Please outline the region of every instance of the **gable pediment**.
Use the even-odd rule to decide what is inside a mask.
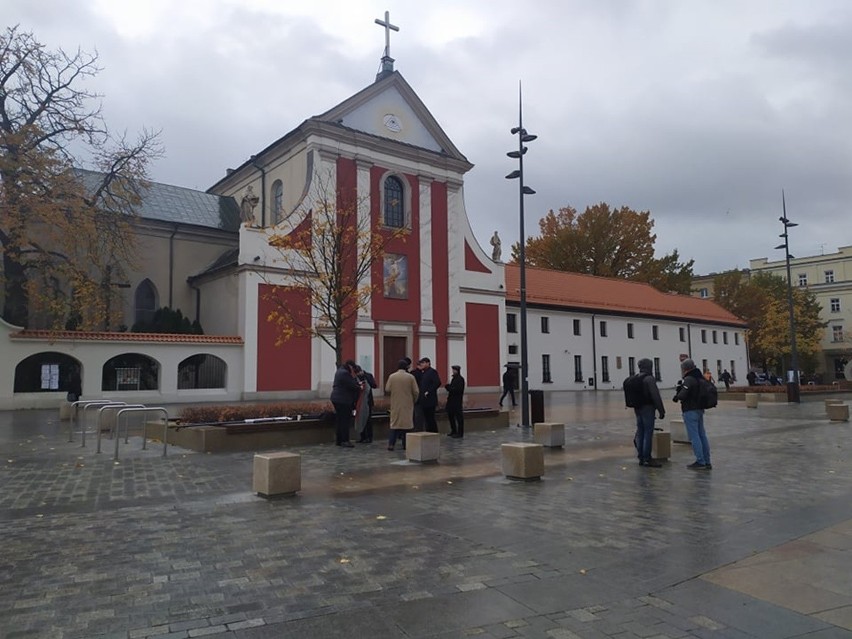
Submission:
[[[328,111],[311,119],[335,124],[371,135],[443,154],[467,162],[463,154],[458,150],[420,99],[397,71],[364,89]]]

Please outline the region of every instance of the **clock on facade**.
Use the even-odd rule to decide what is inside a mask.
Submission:
[[[400,120],[396,115],[392,114],[386,114],[383,119],[384,124],[387,129],[393,132],[399,132],[402,128],[402,124]]]

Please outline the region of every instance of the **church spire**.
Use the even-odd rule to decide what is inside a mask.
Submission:
[[[384,20],[379,19],[375,19],[375,23],[381,26],[385,29],[385,47],[383,55],[381,59],[381,68],[376,77],[377,82],[382,79],[393,73],[394,69],[393,66],[394,60],[390,55],[390,31],[400,31],[398,26],[391,24],[389,17],[389,11],[385,11]]]

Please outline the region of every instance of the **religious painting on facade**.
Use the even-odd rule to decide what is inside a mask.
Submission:
[[[407,256],[395,254],[384,254],[383,271],[384,297],[392,299],[408,299],[408,273]]]

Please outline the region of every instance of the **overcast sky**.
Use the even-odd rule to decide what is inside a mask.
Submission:
[[[538,135],[525,159],[526,182],[538,192],[526,199],[526,234],[538,234],[538,221],[548,210],[569,204],[580,210],[599,201],[650,211],[656,224],[658,255],[678,248],[683,259],[695,259],[696,274],[747,266],[752,257],[778,258],[782,188],[786,190],[787,216],[801,225],[791,231],[791,252],[797,256],[832,252],[852,242],[849,208],[852,194],[852,7],[850,0],[528,0],[405,1],[392,0],[2,0],[4,22],[30,30],[47,46],[98,51],[104,70],[91,86],[103,94],[106,120],[113,130],[161,129],[166,155],[151,168],[153,180],[204,190],[237,165],[308,118],[325,111],[374,81],[384,44],[384,30],[372,22],[387,10],[401,31],[392,34],[391,53],[399,70],[475,168],[466,176],[465,204],[480,245],[497,229],[504,242],[504,257],[518,237],[517,182],[503,179],[517,164],[504,155],[517,144],[508,131],[517,121],[517,81],[523,81],[525,128]]]

